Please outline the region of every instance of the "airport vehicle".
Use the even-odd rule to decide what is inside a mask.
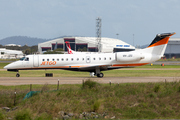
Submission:
[[[17,72],[16,77],[20,77],[19,70],[27,70],[48,69],[62,69],[76,71],[83,71],[90,72],[91,75],[96,75],[97,77],[101,77],[105,76],[100,72],[102,71],[115,69],[127,67],[132,67],[145,65],[153,62],[163,57],[167,44],[169,40],[170,36],[174,35],[176,33],[165,33],[161,34],[157,34],[155,38],[152,42],[147,48],[135,50],[136,51],[122,52],[110,53],[90,54],[54,54],[34,55],[28,55],[22,58],[21,60],[11,63],[3,68],[8,70],[6,71],[13,71]]]

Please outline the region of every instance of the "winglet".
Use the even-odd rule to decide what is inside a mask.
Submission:
[[[170,36],[175,35],[173,34],[177,34],[174,32],[173,33],[169,33],[157,34],[155,38],[152,42],[148,47],[148,48],[151,47],[157,46],[165,44],[167,44],[169,40]]]

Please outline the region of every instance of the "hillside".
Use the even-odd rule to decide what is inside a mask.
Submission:
[[[11,36],[13,37],[8,37],[0,40],[0,44],[2,45],[11,44],[17,44],[22,46],[27,45],[29,46],[38,45],[38,43],[42,43],[43,42],[48,41],[48,39],[35,38],[24,36]]]

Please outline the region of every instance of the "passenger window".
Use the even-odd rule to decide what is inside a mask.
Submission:
[[[46,60],[49,61],[49,59]]]
[[[84,61],[84,58],[81,59]]]
[[[77,61],[79,61],[79,58],[77,58]]]
[[[96,59],[94,58],[93,58],[94,60]]]
[[[59,59],[56,60],[59,61]]]
[[[25,61],[29,61],[29,60],[28,56],[26,59],[25,57]]]
[[[103,59],[106,60],[106,58]]]
[[[101,60],[101,58],[98,59]]]
[[[71,58],[71,61],[73,61],[73,58]]]
[[[45,61],[45,59],[42,59],[42,61]]]
[[[51,60],[54,61],[54,59]]]
[[[68,61],[68,58],[66,58],[66,61]]]
[[[111,57],[108,59],[111,60]]]
[[[64,61],[63,57],[61,60]]]

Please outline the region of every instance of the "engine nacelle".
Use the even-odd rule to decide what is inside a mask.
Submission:
[[[117,52],[116,55],[116,61],[123,62],[129,62],[140,61],[140,60],[145,58],[143,54],[142,53],[130,52]]]

